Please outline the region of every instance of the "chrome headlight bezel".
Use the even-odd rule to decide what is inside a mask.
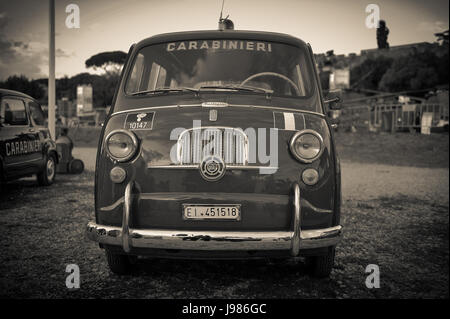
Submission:
[[[323,138],[317,131],[310,129],[305,129],[300,131],[299,131],[293,135],[290,141],[289,147],[292,155],[299,161],[303,162],[304,163],[311,163],[318,159],[322,154],[324,150],[324,145]],[[305,158],[303,157],[295,151],[295,144],[298,138],[306,134],[310,134],[316,137],[320,143],[320,147],[319,151],[314,157],[310,158]]]
[[[136,136],[133,132],[123,129],[117,129],[110,132],[105,139],[105,143],[104,146],[107,153],[111,158],[118,162],[125,162],[129,160],[135,156],[139,148],[139,144],[138,140]],[[124,134],[131,138],[133,148],[132,150],[127,156],[123,157],[118,157],[111,153],[110,149],[109,148],[109,141],[115,134]]]

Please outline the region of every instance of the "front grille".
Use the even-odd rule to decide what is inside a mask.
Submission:
[[[189,129],[181,133],[178,140],[178,161],[180,165],[199,164],[206,156],[216,156],[222,158],[227,165],[247,165],[248,161],[248,139],[246,135],[241,129],[224,127],[204,127]]]

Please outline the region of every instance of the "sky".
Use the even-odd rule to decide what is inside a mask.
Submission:
[[[337,54],[359,53],[363,49],[376,48],[376,30],[367,28],[365,22],[368,15],[366,8],[368,4],[375,3],[380,9],[380,18],[386,21],[390,32],[388,41],[391,46],[419,42],[434,42],[436,37],[432,34],[449,29],[449,0],[319,0],[225,0],[223,12],[224,16],[229,15],[237,30],[273,31],[289,34],[310,43],[315,53],[322,53],[332,49]],[[180,31],[217,29],[222,0],[56,0],[56,77],[71,76],[83,72],[92,72],[85,67],[85,61],[92,55],[106,51],[121,50],[127,52],[132,44],[150,36],[162,33]],[[0,0],[0,81],[14,74],[21,74],[34,79],[48,76],[48,0]],[[80,28],[67,28],[65,22],[68,15],[65,8],[71,4],[78,5],[80,12]]]

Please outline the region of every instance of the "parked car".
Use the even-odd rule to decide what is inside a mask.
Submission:
[[[45,118],[40,105],[36,100],[25,94],[13,90],[0,89],[0,179],[2,183],[11,180],[36,174],[38,183],[45,186],[50,185],[54,182],[56,171],[56,166],[58,159],[55,142],[51,138],[49,131],[45,126]]]
[[[105,249],[108,265],[113,272],[121,274],[129,271],[130,259],[140,255],[167,258],[286,258],[305,256],[315,276],[329,276],[333,266],[336,246],[342,236],[340,221],[341,191],[340,167],[327,114],[330,105],[335,109],[337,99],[324,100],[310,45],[294,37],[276,33],[226,30],[162,34],[143,40],[130,48],[110,112],[102,129],[97,155],[95,185],[95,220],[87,225],[87,236]]]

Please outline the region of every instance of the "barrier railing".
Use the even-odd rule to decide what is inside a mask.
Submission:
[[[379,104],[375,105],[344,106],[339,115],[339,126],[346,127],[364,128],[370,130],[380,130],[394,132],[400,130],[411,130],[420,129],[422,117],[424,113],[428,113],[432,114],[432,118],[430,128],[442,126],[445,121],[448,125],[449,118],[448,107],[441,104]]]

